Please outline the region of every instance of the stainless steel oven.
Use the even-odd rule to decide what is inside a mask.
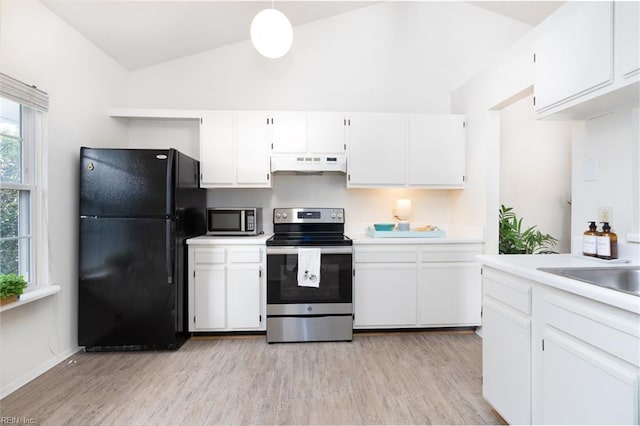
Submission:
[[[267,342],[278,342],[327,341],[352,341],[353,318],[352,289],[353,272],[352,241],[344,235],[344,209],[319,209],[274,209],[274,236],[267,240]],[[301,250],[312,249],[319,257],[317,268],[319,283],[315,286],[309,286],[300,282]]]

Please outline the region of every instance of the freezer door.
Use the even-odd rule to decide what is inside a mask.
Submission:
[[[184,301],[184,286],[184,282],[176,268],[175,221],[154,219],[100,218],[80,218],[80,224],[78,341],[80,346],[104,348],[120,347],[161,348],[171,348],[176,345],[179,323],[183,324],[184,306],[178,300]]]
[[[174,171],[176,150],[99,149],[82,147],[81,151],[80,168],[80,216],[138,217],[163,216],[173,216],[175,208],[175,175]]]

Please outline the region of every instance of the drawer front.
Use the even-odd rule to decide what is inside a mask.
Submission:
[[[229,263],[261,263],[261,247],[243,247],[241,248],[229,248],[227,254]]]
[[[618,310],[612,307],[574,296],[550,291],[544,295],[544,320],[546,325],[551,326],[640,368],[640,316],[626,311]]]
[[[195,264],[216,264],[225,263],[225,248],[203,248],[201,249],[195,249],[194,260]]]
[[[511,275],[502,273],[485,268],[483,272],[483,294],[499,301],[527,315],[531,315],[532,297],[532,289],[531,285],[521,279]]]
[[[421,259],[424,262],[476,262],[476,255],[482,254],[482,246],[479,244],[447,244],[445,245],[439,244],[437,245],[428,245],[420,249]]]
[[[354,251],[354,261],[357,263],[385,263],[408,262],[417,262],[417,252],[415,249],[393,250],[376,250],[358,249]]]

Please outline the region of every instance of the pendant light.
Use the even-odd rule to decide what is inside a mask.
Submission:
[[[262,10],[255,16],[251,24],[250,31],[251,41],[258,52],[262,55],[268,58],[275,59],[282,57],[289,51],[292,44],[293,34],[291,23],[285,15],[274,8],[274,4],[272,1],[272,8]]]

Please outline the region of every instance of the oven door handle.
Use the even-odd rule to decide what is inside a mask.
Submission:
[[[299,247],[295,246],[281,246],[279,247],[267,247],[266,253],[267,255],[271,254],[288,255],[292,254],[297,255],[299,248],[318,248],[321,250],[321,254],[353,254],[352,246],[343,247],[335,246],[303,246]]]

